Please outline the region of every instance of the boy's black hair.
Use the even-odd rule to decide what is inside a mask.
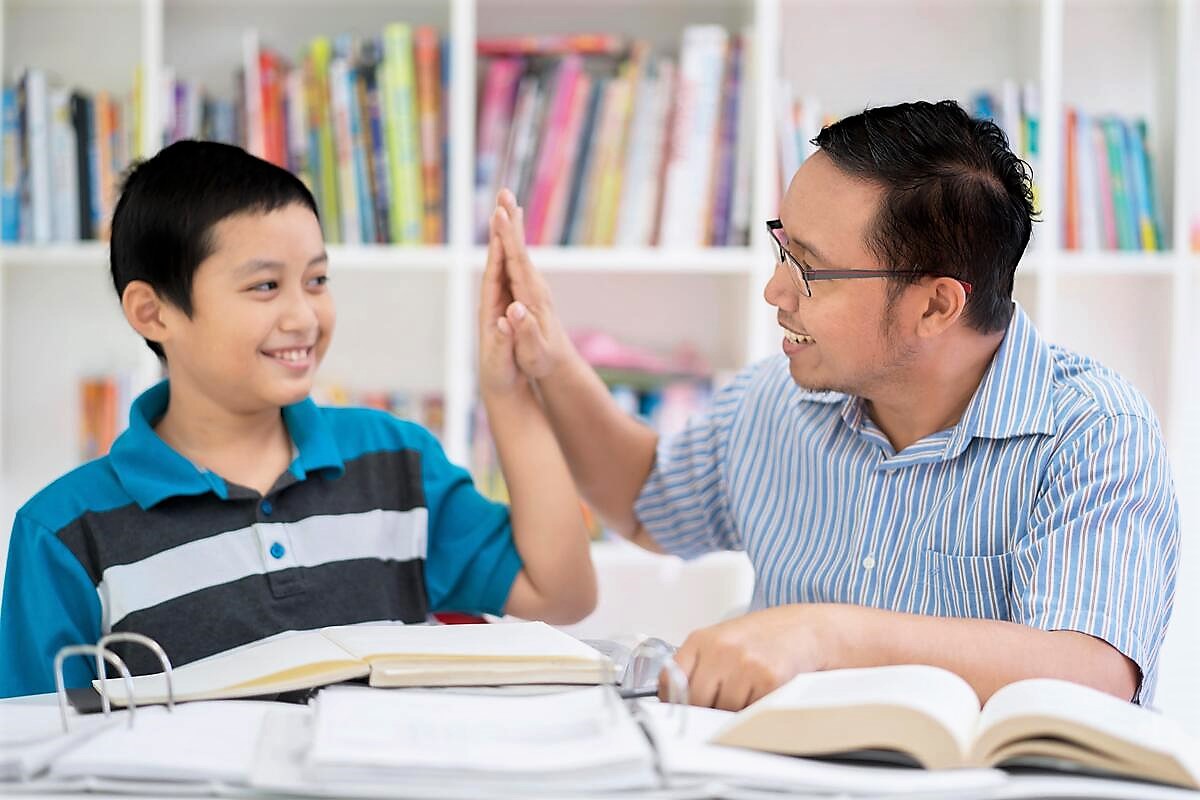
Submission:
[[[968,324],[983,334],[1004,329],[1011,318],[1014,271],[1030,239],[1034,211],[1031,167],[1012,152],[1003,131],[991,121],[971,118],[957,103],[948,100],[936,103],[916,102],[866,110],[824,128],[813,141],[844,172],[882,186],[885,194],[867,237],[867,245],[889,269],[911,270],[914,280],[925,274],[948,275],[969,282],[973,287],[963,315]],[[908,280],[901,277],[893,290],[894,298]]]
[[[111,225],[111,274],[119,298],[130,281],[143,280],[160,296],[190,316],[192,312],[192,287],[195,270],[213,252],[213,227],[221,220],[240,213],[267,213],[295,203],[307,207],[319,218],[316,202],[305,184],[287,170],[251,155],[239,147],[213,142],[182,140],[167,147],[148,160],[135,165],[127,172]],[[165,355],[157,343],[146,342],[161,359]]]

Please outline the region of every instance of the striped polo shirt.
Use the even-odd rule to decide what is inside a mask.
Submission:
[[[1179,541],[1178,506],[1161,431],[1149,404],[1125,379],[1089,359],[1045,343],[1023,310],[1017,306],[1002,343],[960,421],[897,452],[869,416],[860,397],[804,391],[790,377],[786,356],[772,357],[741,372],[682,433],[660,443],[655,466],[634,508],[640,521],[665,550],[690,558],[717,549],[745,550],[756,571],[754,608],[796,603],[847,603],[929,615],[1007,620],[1038,628],[1080,631],[1101,638],[1133,660],[1143,672],[1139,701],[1152,698],[1161,646],[1173,603]]]
[[[114,444],[109,455],[79,467],[40,492],[17,513],[11,540],[0,620],[0,697],[54,691],[52,664],[56,650],[67,644],[92,643],[107,632],[134,631],[156,638],[176,666],[286,631],[378,620],[423,622],[433,610],[501,613],[521,562],[513,544],[508,509],[479,495],[466,471],[449,463],[436,439],[422,427],[374,410],[317,407],[310,399],[282,409],[294,446],[295,460],[265,496],[194,465],[159,438],[151,426],[166,410],[170,390],[165,380],[134,401],[129,427]],[[115,648],[135,673],[159,671],[156,660],[141,647]],[[72,658],[65,667],[68,686],[85,685],[93,676],[88,659]]]

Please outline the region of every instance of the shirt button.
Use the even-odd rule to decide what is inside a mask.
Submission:
[[[280,559],[284,556],[286,551],[284,546],[280,542],[276,542],[271,545],[269,552],[271,556],[276,559]]]
[[[273,510],[273,505],[269,501],[265,500],[260,504],[260,509],[263,514],[268,516],[272,514]]]
[[[870,570],[875,566],[875,560],[872,556],[868,556],[862,560],[862,564],[863,568]]]

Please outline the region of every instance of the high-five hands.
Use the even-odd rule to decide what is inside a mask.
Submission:
[[[530,379],[544,378],[555,370],[571,347],[555,312],[547,283],[531,264],[525,242],[523,210],[509,190],[504,189],[498,195],[496,208],[490,220],[488,258],[481,291],[481,337],[492,337],[491,346],[508,345],[520,370]],[[484,330],[489,327],[495,330],[495,336]],[[481,355],[485,349],[481,340]]]

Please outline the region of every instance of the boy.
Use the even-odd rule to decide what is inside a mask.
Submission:
[[[53,656],[62,645],[93,642],[109,631],[137,631],[158,640],[176,666],[288,630],[379,620],[424,621],[432,610],[503,613],[561,623],[578,620],[595,606],[595,581],[578,500],[555,440],[528,383],[512,361],[511,330],[495,324],[480,325],[480,388],[512,498],[511,510],[480,497],[465,471],[450,464],[433,436],[417,425],[372,410],[319,408],[308,398],[315,372],[330,343],[335,317],[325,250],[314,200],[296,176],[227,144],[187,141],[172,145],[130,172],[113,217],[111,250],[112,275],[127,321],[165,363],[167,378],[134,401],[128,430],[116,440],[109,455],[78,468],[41,491],[19,511],[14,524],[0,616],[0,697],[54,691]],[[134,673],[159,671],[158,663],[142,648],[117,648]],[[67,686],[86,685],[93,676],[84,658],[66,662]],[[512,299],[484,291],[479,314],[494,321]],[[488,275],[499,271],[499,245],[494,236],[488,252]]]

